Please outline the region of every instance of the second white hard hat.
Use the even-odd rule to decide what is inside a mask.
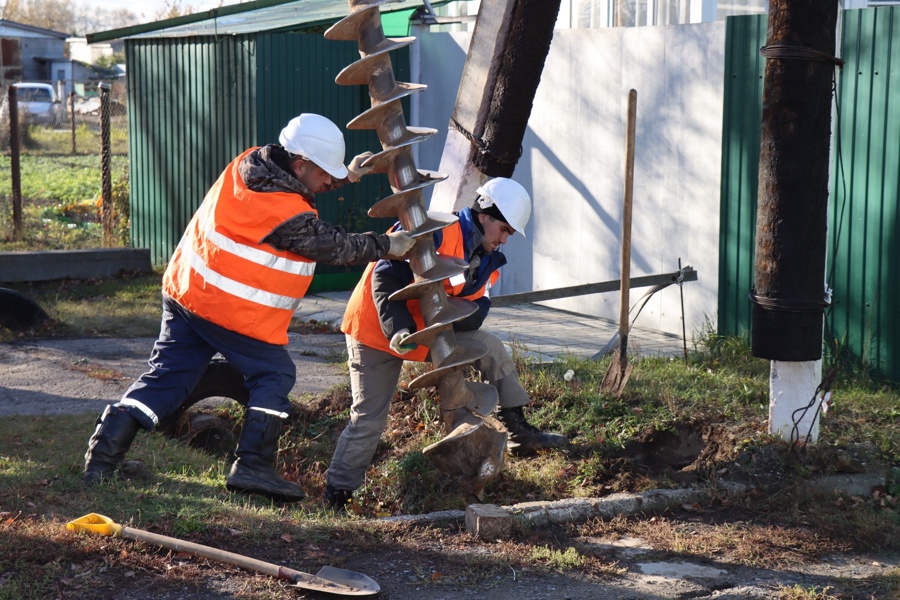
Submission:
[[[300,155],[309,160],[337,179],[347,178],[348,172],[344,164],[345,150],[345,144],[344,137],[339,128],[330,120],[320,115],[309,113],[304,113],[294,118],[284,127],[279,136],[279,142],[287,150],[293,154]]]
[[[489,180],[476,190],[481,197],[478,204],[483,208],[495,205],[509,225],[524,236],[524,231],[531,214],[531,200],[527,191],[518,183],[511,179],[499,177]]]

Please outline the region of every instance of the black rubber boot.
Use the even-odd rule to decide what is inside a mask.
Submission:
[[[260,494],[278,500],[288,502],[299,501],[305,497],[305,493],[301,486],[280,477],[276,472],[274,467],[277,453],[277,445],[281,430],[283,419],[258,410],[247,410],[240,438],[235,453],[237,457],[226,480],[226,488],[232,491]]]
[[[564,435],[543,432],[527,422],[522,407],[503,408],[499,410],[498,417],[509,432],[509,438],[506,449],[512,454],[527,454],[539,449],[552,448],[562,448],[568,445],[568,439]]]
[[[324,502],[327,507],[339,512],[345,512],[348,505],[352,502],[353,490],[338,489],[328,484],[327,484],[324,491]]]
[[[117,467],[123,460],[139,429],[139,423],[125,411],[113,406],[108,406],[98,419],[96,428],[89,441],[88,449],[85,455],[85,463],[83,483],[88,486],[94,485],[104,479],[110,479],[115,475]]]

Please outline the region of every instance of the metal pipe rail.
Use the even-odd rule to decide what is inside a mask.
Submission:
[[[493,296],[491,300],[491,307],[499,307],[553,300],[591,294],[618,291],[621,285],[620,279],[610,281],[559,288]],[[697,272],[690,266],[685,266],[682,270],[669,273],[629,278],[629,289],[644,287],[674,284],[687,281],[696,281],[698,277]]]

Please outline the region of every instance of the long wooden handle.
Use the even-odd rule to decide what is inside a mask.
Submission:
[[[355,592],[356,590],[313,575],[238,554],[229,552],[187,541],[129,527],[122,527],[121,537],[151,544],[229,564],[297,583],[306,586],[313,586],[321,591],[346,594]]]
[[[630,89],[628,97],[627,127],[626,136],[626,154],[624,178],[623,217],[622,232],[620,301],[619,330],[621,336],[627,336],[628,330],[631,242],[634,161],[635,147],[636,111],[637,93],[635,89]]]

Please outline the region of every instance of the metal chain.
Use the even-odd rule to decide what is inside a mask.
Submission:
[[[476,147],[481,155],[486,156],[496,163],[515,165],[522,156],[524,149],[520,146],[517,154],[508,153],[503,155],[498,154],[489,149],[482,139],[476,137],[464,127],[454,118],[451,117],[450,122],[453,128],[462,134],[472,145]]]

